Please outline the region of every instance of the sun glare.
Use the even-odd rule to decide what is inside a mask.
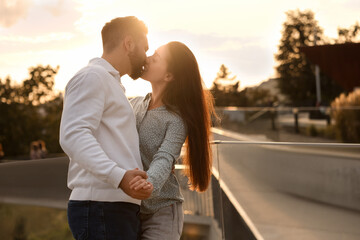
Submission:
[[[126,2],[114,0],[76,0],[68,1],[48,0],[25,0],[30,3],[25,6],[17,6],[17,12],[7,11],[13,25],[9,26],[9,18],[4,19],[1,27],[0,46],[0,78],[10,75],[14,79],[21,81],[27,77],[27,68],[38,64],[60,66],[60,70],[56,77],[55,89],[63,90],[70,78],[92,58],[101,56],[102,49],[100,32],[105,23],[116,17],[133,15],[144,21],[149,30],[148,38],[149,44],[148,56],[152,54],[158,47],[170,41],[179,41],[184,43],[192,50],[198,61],[202,76],[207,87],[211,87],[212,83],[221,64],[225,64],[233,74],[239,78],[241,87],[254,85],[274,76],[274,58],[281,35],[282,25],[286,19],[285,12],[299,8],[299,4],[293,1],[275,0],[271,2],[265,1],[254,1],[248,2],[231,0],[222,2],[209,0],[192,1],[194,0],[172,1],[158,0],[150,2],[146,0],[130,1]],[[340,0],[303,0],[300,8],[313,10],[316,18],[328,37],[337,37],[337,27],[348,27],[359,20],[358,9],[350,0],[345,3]],[[124,84],[129,95],[142,95],[149,91],[149,87],[142,87],[143,81],[133,81],[124,77]],[[44,26],[39,26],[38,13],[39,9],[47,14],[52,13],[46,25],[51,26],[50,30],[42,30]],[[6,7],[15,7],[16,3],[21,1],[6,1]],[[57,22],[60,18],[69,19],[68,23],[62,25]]]

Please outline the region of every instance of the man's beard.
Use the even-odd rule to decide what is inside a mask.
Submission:
[[[134,80],[138,79],[142,74],[143,72],[143,67],[145,64],[145,60],[136,55],[135,53],[131,52],[130,54],[129,52],[129,56],[131,67],[131,73],[129,76]]]

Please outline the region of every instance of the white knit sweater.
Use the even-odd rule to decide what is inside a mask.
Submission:
[[[76,200],[107,201],[112,202],[119,201],[140,204],[140,201],[132,198],[126,194],[118,187],[126,171],[135,168],[143,169],[140,157],[139,146],[139,141],[134,114],[131,106],[125,95],[123,86],[121,84],[119,72],[109,63],[101,58],[95,58],[84,68],[79,71],[69,82],[66,88],[60,130],[60,142],[61,146],[70,159],[68,174],[68,187],[73,190],[69,199]]]

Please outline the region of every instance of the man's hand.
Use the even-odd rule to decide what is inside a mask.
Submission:
[[[138,191],[135,190],[130,188],[130,181],[134,179],[136,177],[143,179],[147,179],[147,175],[146,172],[136,169],[132,170],[127,170],[119,186],[126,194],[133,198],[141,200],[147,199],[151,195],[153,188],[154,187],[150,184],[147,188],[138,190]]]

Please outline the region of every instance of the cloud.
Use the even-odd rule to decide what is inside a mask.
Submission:
[[[215,78],[221,64],[225,64],[233,75],[237,75],[237,79],[240,80],[242,87],[256,84],[272,76],[274,71],[273,69],[274,63],[273,52],[268,41],[267,36],[257,36],[229,37],[218,34],[200,34],[194,33],[184,30],[173,30],[154,33],[158,39],[162,39],[162,43],[150,41],[150,43],[157,45],[149,48],[157,48],[160,44],[164,44],[169,41],[179,41],[185,43],[194,53],[199,63],[203,77],[207,86],[211,86],[210,82]]]
[[[56,0],[58,1],[53,1],[47,2],[44,4],[44,8],[48,11],[54,16],[59,16],[65,12],[66,5],[65,0]]]
[[[0,0],[0,25],[6,28],[8,28],[15,24],[22,18],[26,18],[29,9],[32,2],[31,0]]]
[[[44,35],[32,37],[24,36],[0,36],[0,42],[17,43],[24,43],[41,44],[56,41],[66,41],[70,40],[75,36],[71,33],[67,32],[55,32]]]
[[[21,20],[15,25],[10,28],[2,29],[1,36],[19,36],[35,38],[39,36],[43,36],[52,33],[61,33],[68,32],[74,34],[78,33],[74,27],[74,23],[81,17],[81,13],[77,9],[77,4],[75,1],[67,0],[66,1],[60,0],[31,0],[32,2],[27,14],[26,20]]]
[[[248,36],[238,37],[232,37],[224,36],[217,34],[213,33],[205,34],[194,33],[189,31],[183,30],[170,30],[156,33],[158,37],[166,41],[180,41],[193,46],[197,49],[200,49],[204,51],[218,51],[237,50],[246,47],[254,45],[261,45],[263,40],[261,37],[252,37]]]
[[[360,1],[356,0],[348,0],[350,1],[346,1],[344,4],[346,8],[347,7],[352,9],[356,8],[354,9],[360,9]]]

